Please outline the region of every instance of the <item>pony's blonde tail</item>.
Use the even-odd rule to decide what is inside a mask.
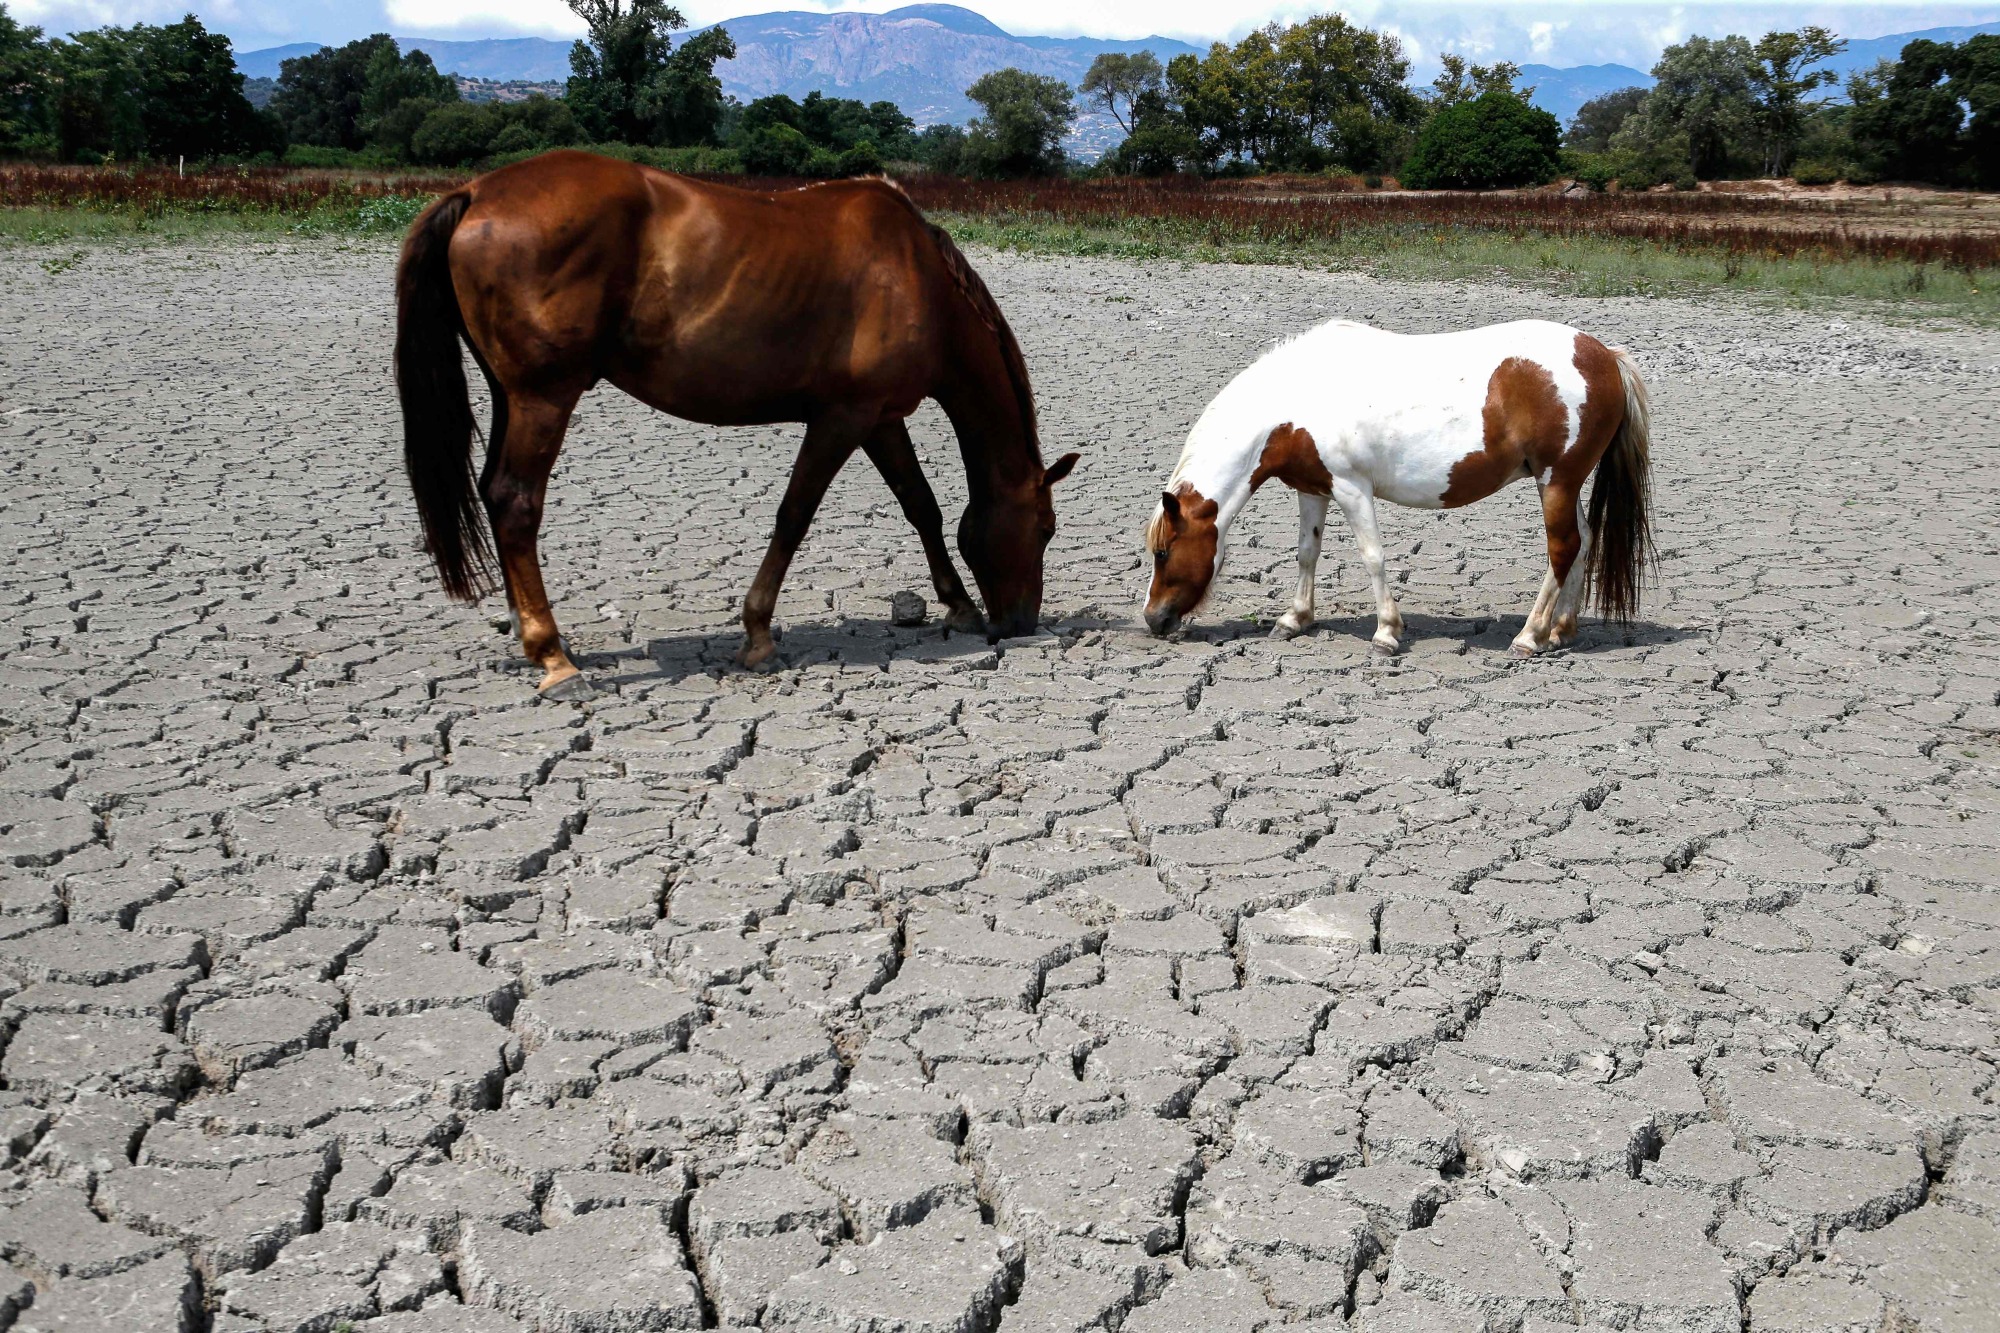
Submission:
[[[1587,516],[1592,539],[1587,576],[1595,588],[1599,613],[1607,619],[1629,624],[1638,611],[1641,590],[1652,555],[1650,523],[1650,436],[1648,391],[1626,348],[1612,348],[1625,394],[1625,418],[1597,467]]]

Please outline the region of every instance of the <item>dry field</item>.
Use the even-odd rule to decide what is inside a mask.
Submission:
[[[604,390],[587,398],[552,487],[544,551],[567,631],[605,694],[590,706],[539,705],[493,614],[446,604],[419,555],[388,380],[390,244],[238,240],[86,249],[58,272],[26,246],[0,258],[0,1094],[0,1324],[39,1329],[459,1333],[676,1328],[1062,1330],[1976,1330],[2000,1325],[2000,848],[2000,334],[1894,326],[1725,299],[1574,299],[1475,283],[1390,283],[1328,271],[974,255],[1026,345],[1051,453],[1085,453],[1060,495],[1043,636],[997,645],[887,624],[890,595],[924,583],[918,547],[882,482],[857,465],[838,481],[780,602],[780,670],[749,677],[724,668],[799,432],[685,426]],[[1201,405],[1271,339],[1336,315],[1418,332],[1531,314],[1566,319],[1634,349],[1654,388],[1660,574],[1641,623],[1530,663],[1504,651],[1541,578],[1535,504],[1518,489],[1457,514],[1384,513],[1412,647],[1372,661],[1362,573],[1330,533],[1317,633],[1283,644],[1264,636],[1291,589],[1293,507],[1274,493],[1252,506],[1210,616],[1175,643],[1138,629],[1139,526]],[[949,513],[964,502],[953,446],[927,409],[916,440]]]

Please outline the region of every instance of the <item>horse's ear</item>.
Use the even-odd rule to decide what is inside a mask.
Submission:
[[[1172,491],[1163,491],[1161,498],[1162,510],[1165,517],[1171,522],[1178,522],[1181,517],[1181,508],[1178,496]]]
[[[1071,452],[1062,456],[1057,462],[1046,469],[1044,479],[1044,485],[1052,486],[1069,475],[1081,456],[1075,452]]]

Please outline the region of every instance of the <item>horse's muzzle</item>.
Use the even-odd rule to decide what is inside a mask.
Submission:
[[[989,643],[996,643],[1004,639],[1023,637],[1033,634],[1038,627],[1038,616],[1033,612],[1022,610],[1008,613],[1000,618],[989,619],[987,633]]]
[[[1181,621],[1179,613],[1170,606],[1157,609],[1147,609],[1144,617],[1150,632],[1157,637],[1165,637],[1179,628]]]

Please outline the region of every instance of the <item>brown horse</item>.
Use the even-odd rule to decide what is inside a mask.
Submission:
[[[1030,632],[1040,615],[1044,549],[1055,528],[1050,488],[1075,465],[1075,453],[1043,467],[1026,364],[1003,315],[959,251],[891,182],[870,178],[770,194],[693,180],[586,153],[563,150],[489,173],[439,200],[413,224],[398,265],[396,371],[405,424],[405,460],[432,558],[447,594],[471,602],[492,588],[492,555],[480,517],[483,506],[523,653],[543,668],[543,694],[571,698],[589,691],[560,638],[536,552],[546,484],[580,395],[604,380],[659,410],[714,426],[803,421],[807,430],[765,555],[744,604],[740,665],[755,667],[774,653],[769,624],[785,572],[834,476],[858,447],[879,469],[918,533],[950,627],[1004,637]],[[957,435],[970,489],[957,540],[989,613],[983,623],[944,546],[940,509],[918,463],[904,421],[926,397],[940,403]],[[487,380],[495,407],[483,470],[475,487],[470,464],[475,423],[458,343],[462,336]]]

